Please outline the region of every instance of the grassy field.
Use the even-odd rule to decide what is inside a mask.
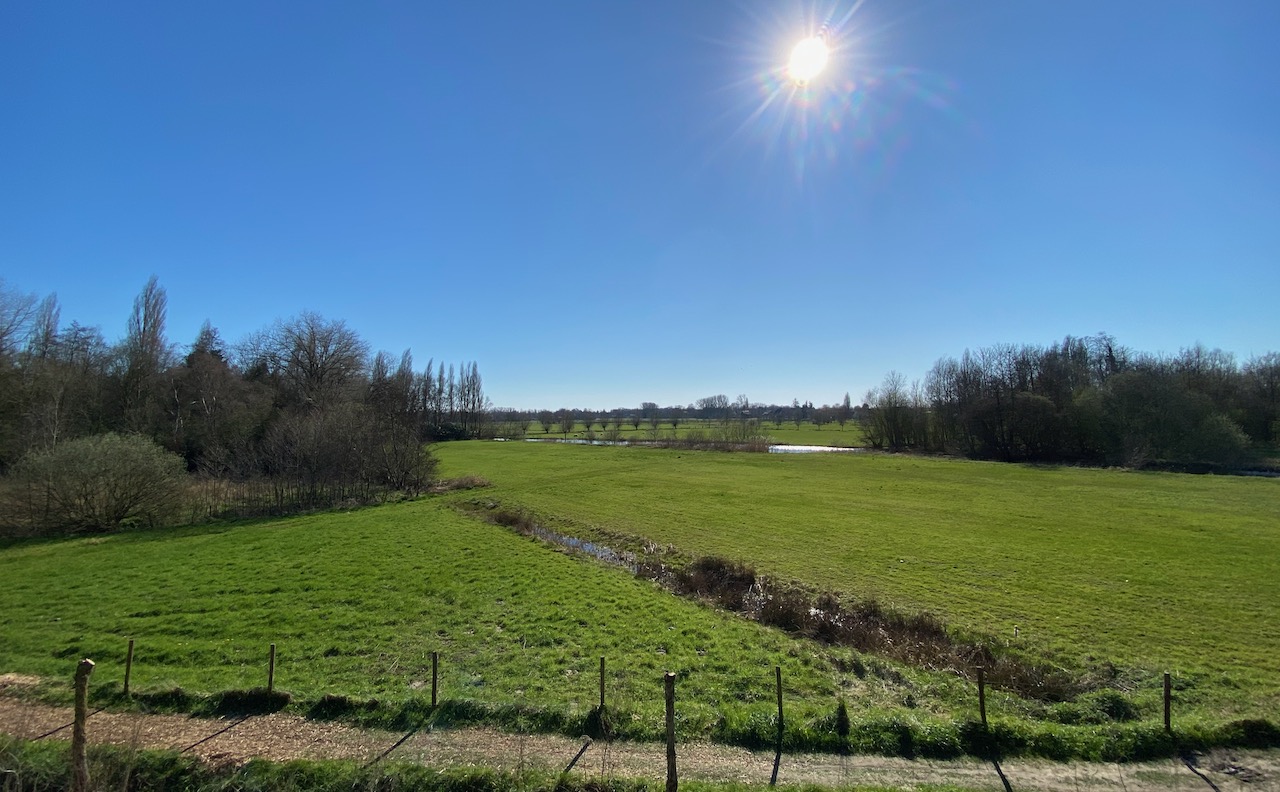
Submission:
[[[837,700],[850,704],[852,750],[944,756],[990,750],[1056,756],[1135,758],[1174,750],[1158,724],[1157,673],[1167,667],[1177,675],[1176,708],[1181,745],[1255,744],[1259,731],[1223,725],[1232,719],[1265,718],[1263,743],[1276,742],[1280,639],[1272,628],[1279,596],[1276,481],[1035,468],[874,455],[796,456],[474,441],[438,447],[445,475],[485,475],[494,486],[353,512],[77,539],[11,542],[0,547],[0,672],[40,676],[39,696],[66,701],[73,663],[84,655],[99,661],[93,679],[95,701],[119,706],[126,638],[138,641],[132,684],[144,705],[209,710],[223,693],[263,686],[268,643],[278,645],[277,686],[293,695],[292,709],[403,729],[433,718],[578,734],[592,728],[599,656],[609,657],[606,682],[613,724],[622,736],[656,738],[662,731],[661,674],[678,673],[678,731],[756,747],[771,744],[775,727],[771,668],[783,667],[789,747],[834,751]],[[768,574],[940,614],[958,630],[990,635],[1078,670],[1107,659],[1121,666],[1142,721],[1068,726],[1051,706],[992,692],[993,738],[976,728],[973,686],[953,674],[915,669],[782,633],[668,593],[654,584],[460,513],[457,507],[478,502],[525,506],[551,527],[578,536],[648,538],[695,555],[716,554],[749,561]],[[430,709],[430,652],[442,655],[441,710]]]
[[[529,709],[529,728],[557,728],[579,734],[598,697],[598,657],[609,657],[606,675],[609,700],[623,734],[656,737],[662,730],[662,673],[678,673],[682,733],[767,734],[773,709],[773,665],[781,665],[798,734],[809,721],[832,718],[839,695],[855,697],[870,710],[899,709],[908,689],[890,666],[868,661],[872,672],[852,673],[849,650],[829,650],[671,595],[623,570],[574,558],[430,500],[362,510],[208,528],[130,533],[98,538],[16,543],[0,550],[0,670],[59,680],[45,695],[65,698],[65,681],[81,656],[100,663],[91,680],[102,697],[121,688],[126,638],[137,639],[132,688],[157,694],[179,687],[195,695],[265,686],[267,645],[278,644],[277,685],[293,694],[304,712],[328,693],[376,704],[371,722],[405,724],[405,711],[422,712],[429,701],[430,652],[439,651],[443,663],[441,696],[482,721],[486,712],[513,727],[520,708]],[[935,700],[966,695],[953,680],[919,677]]]
[[[865,438],[856,421],[850,421],[843,427],[836,423],[829,423],[820,427],[811,422],[803,422],[797,426],[794,422],[784,422],[780,425],[770,421],[760,423],[760,432],[776,443],[783,444],[847,447],[859,447],[865,444]],[[655,431],[648,423],[642,423],[638,428],[628,423],[618,431],[622,440],[646,441],[659,436],[669,436],[673,431],[681,438],[694,428],[713,432],[717,425],[715,421],[694,420],[681,422],[674,428],[667,422],[660,423]],[[551,432],[544,432],[538,422],[530,422],[527,429],[527,437],[535,439],[545,438],[560,439],[570,438],[583,440],[587,435],[586,426],[579,421],[574,427],[574,431],[567,434],[561,431],[559,424],[553,424]],[[598,422],[591,426],[597,436],[602,436],[603,432]]]
[[[1179,709],[1213,719],[1250,716],[1275,717],[1280,710],[1280,633],[1273,628],[1280,613],[1280,480],[1021,466],[883,455],[781,455],[694,453],[670,450],[466,442],[439,447],[445,472],[482,474],[495,484],[487,494],[527,506],[565,532],[588,536],[618,534],[668,543],[694,555],[719,555],[752,563],[763,572],[864,598],[874,597],[906,610],[929,610],[960,630],[995,636],[1078,669],[1107,660],[1125,669],[1148,713],[1155,705],[1158,673],[1169,670],[1177,677]]]

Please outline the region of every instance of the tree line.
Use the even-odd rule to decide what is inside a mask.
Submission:
[[[41,299],[0,285],[0,473],[6,474],[9,493],[22,489],[21,509],[10,496],[4,520],[55,523],[64,509],[50,491],[53,469],[69,469],[73,455],[112,453],[138,461],[118,443],[87,440],[110,435],[140,440],[180,460],[176,469],[238,486],[241,493],[252,493],[265,510],[282,511],[370,499],[389,491],[416,492],[426,486],[435,464],[424,443],[428,441],[481,436],[486,430],[490,408],[477,363],[447,364],[430,361],[419,371],[409,350],[397,357],[372,349],[347,323],[308,312],[272,324],[231,345],[207,321],[189,347],[181,347],[166,338],[167,294],[153,276],[134,301],[123,340],[108,342],[99,329],[72,322],[64,327],[55,295]]]
[[[1071,337],[1045,346],[1002,344],[939,359],[924,378],[908,385],[904,376],[894,371],[867,393],[861,418],[868,442],[876,447],[898,450],[915,448],[993,460],[1066,462],[1134,467],[1161,466],[1195,470],[1240,466],[1253,461],[1259,449],[1272,448],[1280,441],[1280,354],[1267,352],[1239,364],[1231,353],[1196,345],[1170,357],[1129,350],[1106,333],[1086,338]]]
[[[629,425],[634,431],[645,427],[654,432],[664,425],[673,430],[699,422],[720,424],[754,422],[762,427],[768,421],[779,427],[788,422],[797,424],[812,423],[819,427],[835,422],[842,428],[865,407],[852,404],[846,392],[842,403],[816,406],[810,401],[793,400],[791,406],[752,402],[743,394],[732,400],[723,394],[700,398],[686,405],[659,406],[656,402],[644,401],[637,407],[622,407],[605,410],[574,408],[523,410],[506,408],[493,410],[494,432],[505,437],[523,436],[530,428],[545,434],[556,432],[567,434],[576,430],[592,433],[598,427],[601,433],[611,430],[621,431]]]
[[[939,359],[924,377],[909,383],[904,375],[892,371],[856,405],[848,396],[830,406],[794,399],[789,406],[751,402],[744,393],[731,400],[724,393],[700,398],[686,405],[660,406],[654,402],[604,411],[568,408],[553,410],[506,410],[495,413],[499,433],[518,437],[530,426],[547,434],[583,431],[587,437],[621,438],[620,430],[648,428],[652,439],[658,439],[659,426],[692,431],[696,422],[724,425],[752,422],[760,435],[768,424],[857,424],[871,448],[953,454],[981,459],[1203,470],[1237,468],[1257,464],[1280,446],[1280,353],[1266,352],[1239,363],[1231,353],[1196,345],[1169,356],[1134,351],[1103,332],[1093,337],[1070,337],[1044,346],[1001,344]]]

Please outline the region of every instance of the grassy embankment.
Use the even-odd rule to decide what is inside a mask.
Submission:
[[[908,684],[890,664],[857,661],[850,650],[829,650],[674,596],[623,571],[573,558],[499,527],[462,516],[437,499],[356,511],[211,527],[12,544],[0,551],[0,670],[50,679],[44,697],[66,700],[68,676],[79,657],[93,657],[95,701],[119,703],[126,638],[137,640],[131,687],[145,704],[198,710],[218,707],[216,694],[264,686],[268,644],[278,644],[277,686],[294,695],[293,709],[392,727],[409,727],[435,717],[454,722],[490,722],[513,728],[557,730],[576,735],[589,730],[598,695],[598,658],[605,655],[608,704],[615,732],[624,736],[658,738],[662,733],[662,674],[669,669],[679,675],[680,732],[754,745],[772,740],[772,668],[781,665],[793,719],[789,741],[812,746],[828,741],[839,694],[854,695],[879,715],[899,708]],[[430,712],[430,652],[441,653],[441,712]],[[875,718],[853,742],[865,750],[877,750]],[[858,665],[863,677],[836,671]]]
[[[958,630],[994,636],[1077,669],[1108,661],[1124,668],[1145,715],[1155,716],[1160,671],[1175,673],[1179,714],[1215,720],[1280,714],[1280,635],[1272,627],[1280,613],[1280,480],[1023,466],[881,455],[787,456],[470,442],[440,448],[444,471],[483,474],[496,485],[485,494],[529,507],[561,531],[586,536],[630,535],[673,545],[692,555],[717,555],[752,563],[759,571],[860,598],[876,598],[908,611],[931,610]]]

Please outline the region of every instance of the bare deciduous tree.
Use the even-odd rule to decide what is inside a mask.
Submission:
[[[349,388],[360,383],[363,377],[369,352],[367,344],[341,320],[327,320],[318,314],[308,311],[291,320],[276,325],[269,333],[265,352],[268,364],[279,371],[288,397],[298,405],[312,409],[322,409],[344,397]]]
[[[863,415],[863,429],[868,441],[873,447],[900,450],[906,447],[909,424],[908,409],[909,405],[905,379],[902,374],[895,371],[888,373],[879,387],[868,391],[865,400],[869,408]]]
[[[14,357],[25,342],[30,329],[30,324],[35,314],[37,299],[34,294],[25,294],[9,287],[0,278],[0,362]]]
[[[567,438],[569,433],[573,432],[575,424],[575,418],[572,410],[565,408],[556,412],[556,420],[560,427],[561,432]]]

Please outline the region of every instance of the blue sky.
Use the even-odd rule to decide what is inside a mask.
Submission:
[[[1137,350],[1172,353],[1197,341],[1247,357],[1280,348],[1280,8],[1273,0],[1048,3],[1026,1],[654,2],[443,3],[7,3],[0,7],[0,274],[12,289],[59,296],[64,320],[99,325],[110,340],[122,335],[132,300],[152,273],[168,291],[170,340],[189,344],[206,318],[230,341],[306,309],[345,320],[377,349],[478,364],[496,406],[603,408],[745,393],[755,402],[855,400],[892,368],[920,378],[937,357],[998,342],[1039,343],[1106,330]],[[779,76],[791,46],[826,23],[835,52],[826,73],[801,90]]]

